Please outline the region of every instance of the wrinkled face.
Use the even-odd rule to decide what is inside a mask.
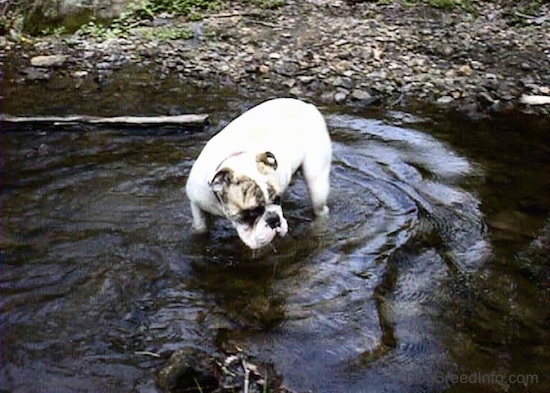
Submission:
[[[277,235],[284,236],[288,230],[288,225],[280,207],[281,192],[280,187],[274,175],[277,167],[276,160],[271,153],[267,152],[256,155],[254,160],[247,160],[247,157],[236,157],[224,163],[223,167],[217,171],[211,183],[212,190],[223,208],[225,216],[231,221],[242,241],[250,248],[257,249],[269,244]]]

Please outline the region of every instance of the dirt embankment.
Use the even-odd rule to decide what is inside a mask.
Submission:
[[[442,10],[422,6],[408,7],[397,1],[385,5],[376,3],[315,0],[306,1],[288,0],[285,5],[275,9],[264,9],[251,2],[232,2],[231,8],[210,13],[201,21],[191,22],[165,14],[136,24],[117,37],[87,35],[53,36],[18,41],[5,40],[6,51],[24,58],[15,75],[5,75],[11,82],[32,83],[50,78],[53,73],[64,73],[74,77],[76,87],[83,78],[93,78],[98,84],[107,83],[114,72],[123,72],[125,64],[132,63],[154,68],[159,78],[175,76],[190,84],[200,86],[233,86],[254,91],[271,91],[275,94],[296,96],[318,102],[360,106],[381,103],[388,106],[400,106],[415,102],[454,107],[473,113],[496,113],[514,108],[541,114],[550,114],[550,77],[550,5],[541,6],[532,14],[524,14],[516,6],[476,1],[468,12],[460,9]],[[174,34],[179,31],[193,34]]]

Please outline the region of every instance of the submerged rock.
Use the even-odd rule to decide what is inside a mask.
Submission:
[[[205,352],[199,349],[190,347],[186,347],[179,350],[172,355],[163,369],[157,374],[157,383],[159,387],[168,392],[179,391],[194,391],[198,386],[202,389],[206,389],[213,390],[218,386],[218,382],[214,374],[215,366],[213,358]]]
[[[291,393],[287,389],[281,386],[281,379],[276,372],[272,364],[253,361],[251,357],[240,351],[213,357],[200,349],[187,347],[179,350],[172,355],[165,366],[157,375],[157,385],[166,392],[174,392],[197,391],[225,393],[240,391],[261,393],[266,391],[284,393]]]
[[[47,69],[43,68],[31,67],[27,67],[21,71],[21,74],[25,76],[25,80],[32,81],[42,81],[49,80],[51,76],[51,74]]]

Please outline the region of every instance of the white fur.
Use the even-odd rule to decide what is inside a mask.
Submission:
[[[265,102],[249,110],[233,121],[211,139],[205,146],[192,168],[186,186],[186,191],[191,203],[194,229],[199,232],[207,231],[204,212],[230,219],[210,187],[210,183],[222,163],[238,170],[239,173],[245,173],[251,178],[266,192],[265,178],[258,172],[254,160],[255,154],[268,151],[274,154],[278,164],[275,176],[282,192],[287,188],[294,173],[301,167],[306,181],[315,214],[319,217],[328,216],[328,208],[326,204],[329,192],[329,176],[332,154],[331,143],[324,118],[315,106],[295,99],[280,98]],[[241,239],[251,248],[260,248],[272,241],[277,234],[284,235],[288,228],[281,211],[281,228],[271,229],[262,220],[251,230],[240,229],[238,223],[232,221]]]

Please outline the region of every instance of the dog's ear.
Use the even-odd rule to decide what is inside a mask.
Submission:
[[[265,175],[272,173],[276,170],[278,165],[275,157],[272,152],[267,151],[262,153],[257,154],[256,158],[256,162],[258,167],[259,172]]]
[[[215,194],[220,195],[223,191],[226,186],[229,185],[233,177],[233,170],[225,168],[218,171],[210,182],[211,189]]]

